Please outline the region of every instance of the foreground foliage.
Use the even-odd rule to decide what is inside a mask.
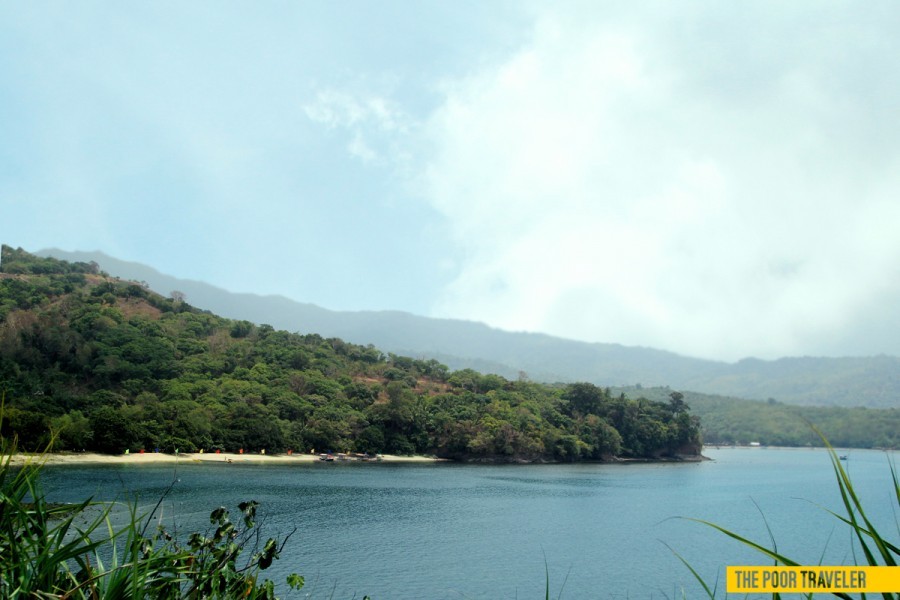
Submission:
[[[286,450],[421,454],[468,460],[594,460],[615,457],[653,457],[700,453],[699,424],[679,395],[660,401],[627,398],[589,384],[550,386],[464,370],[453,372],[435,360],[416,360],[313,334],[287,333],[268,326],[221,318],[193,307],[175,290],[166,299],[140,284],[107,277],[94,265],[39,258],[3,245],[0,267],[0,383],[11,402],[0,425],[0,434],[17,435],[24,449],[83,450],[118,453],[128,450],[281,452]]]
[[[840,458],[827,439],[818,429],[812,428],[813,433],[817,435],[829,453],[843,508],[843,514],[827,510],[831,515],[849,528],[856,546],[854,550],[854,565],[897,567],[900,559],[900,546],[888,539],[884,532],[879,532],[868,516],[864,507]],[[801,566],[802,563],[780,553],[776,548],[773,535],[770,545],[751,540],[721,525],[698,519],[691,519],[718,531],[761,554],[772,561],[775,566]],[[682,557],[675,553],[701,585],[705,593],[711,600],[715,600],[718,589],[716,584],[711,585]],[[894,496],[900,508],[900,481],[892,462],[890,468],[892,478]],[[884,600],[900,600],[900,593],[890,592],[871,594],[880,597]],[[853,600],[853,596],[845,593],[835,592],[828,595],[848,600]],[[772,593],[773,600],[780,600],[782,594]],[[811,593],[802,596],[810,599],[815,596]],[[865,600],[867,594],[861,593],[859,597]],[[861,558],[856,554],[857,550],[862,554]]]
[[[122,517],[114,513],[118,505],[93,503],[89,499],[74,505],[54,505],[47,502],[39,486],[40,462],[30,462],[18,469],[10,466],[14,449],[3,441],[0,453],[0,598],[63,598],[99,600],[129,598],[187,599],[228,598],[275,599],[275,583],[267,579],[260,580],[260,574],[277,558],[285,543],[272,538],[263,543],[254,524],[257,502],[240,503],[241,519],[239,523],[232,522],[228,511],[221,506],[210,514],[211,532],[190,534],[186,542],[172,535],[163,527],[151,528],[155,514],[138,515],[134,505],[128,505],[123,525],[115,525]],[[286,580],[289,587],[297,589],[303,587],[303,577],[292,575]],[[253,555],[242,560],[242,555],[248,548]]]

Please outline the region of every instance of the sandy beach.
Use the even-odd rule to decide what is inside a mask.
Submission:
[[[132,464],[136,465],[147,464],[180,463],[209,463],[274,464],[300,464],[320,462],[319,455],[307,454],[281,454],[271,455],[267,454],[209,453],[186,453],[174,454],[145,452],[119,455],[108,455],[93,453],[73,453],[17,454],[12,457],[12,464],[19,465],[29,461],[51,465],[108,464],[123,465]],[[432,457],[416,456],[380,455],[381,459],[373,462],[400,463],[432,463],[444,460]],[[349,462],[369,462],[350,459]]]

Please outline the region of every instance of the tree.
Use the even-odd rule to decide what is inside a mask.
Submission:
[[[569,386],[562,398],[568,401],[570,409],[570,414],[578,414],[582,415],[593,414],[599,414],[606,398],[604,390],[590,383],[576,383]]]
[[[678,391],[674,391],[669,394],[670,400],[670,406],[673,413],[676,414],[689,410],[691,408],[683,401],[684,395]]]
[[[140,445],[140,432],[135,429],[138,424],[125,417],[119,410],[110,406],[101,406],[92,413],[90,417],[91,428],[94,434],[93,439],[93,448],[103,453],[117,454]]]
[[[54,449],[69,450],[82,450],[91,445],[93,434],[90,421],[81,411],[75,410],[60,417],[52,419],[50,424],[51,432],[56,435]]]

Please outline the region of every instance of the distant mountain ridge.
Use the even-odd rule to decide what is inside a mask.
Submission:
[[[686,357],[656,349],[574,341],[542,334],[507,332],[469,321],[427,318],[397,311],[334,311],[282,297],[230,292],[206,283],[175,278],[140,263],[122,261],[98,252],[69,252],[51,248],[36,254],[72,261],[97,262],[104,271],[124,279],[146,282],[150,288],[165,295],[175,290],[185,293],[188,303],[226,317],[268,324],[282,330],[316,333],[358,344],[371,344],[387,352],[419,358],[434,358],[454,369],[469,368],[514,378],[522,373],[537,381],[558,382],[586,381],[603,386],[661,386],[750,399],[774,399],[791,404],[837,406],[900,407],[900,358],[891,356],[836,358],[796,357],[767,361],[749,358],[733,364]]]

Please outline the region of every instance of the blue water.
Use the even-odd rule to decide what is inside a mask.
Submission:
[[[293,571],[306,576],[307,586],[292,597],[400,599],[504,599],[544,597],[547,569],[551,597],[625,599],[700,597],[699,586],[672,550],[682,555],[712,586],[728,564],[767,564],[771,563],[715,530],[682,517],[710,520],[760,542],[768,543],[767,521],[781,552],[805,564],[853,564],[850,535],[826,509],[842,512],[829,456],[822,450],[762,449],[706,449],[710,462],[680,464],[501,465],[405,464],[200,465],[63,467],[47,469],[43,484],[51,500],[71,501],[91,495],[103,499],[137,497],[141,506],[151,508],[174,480],[175,484],[162,504],[162,513],[184,532],[207,528],[209,511],[221,504],[234,511],[241,500],[258,500],[264,535],[283,535],[296,528],[282,556],[267,573],[278,582]],[[897,533],[888,457],[884,452],[854,450],[845,463],[866,506],[882,531]]]

